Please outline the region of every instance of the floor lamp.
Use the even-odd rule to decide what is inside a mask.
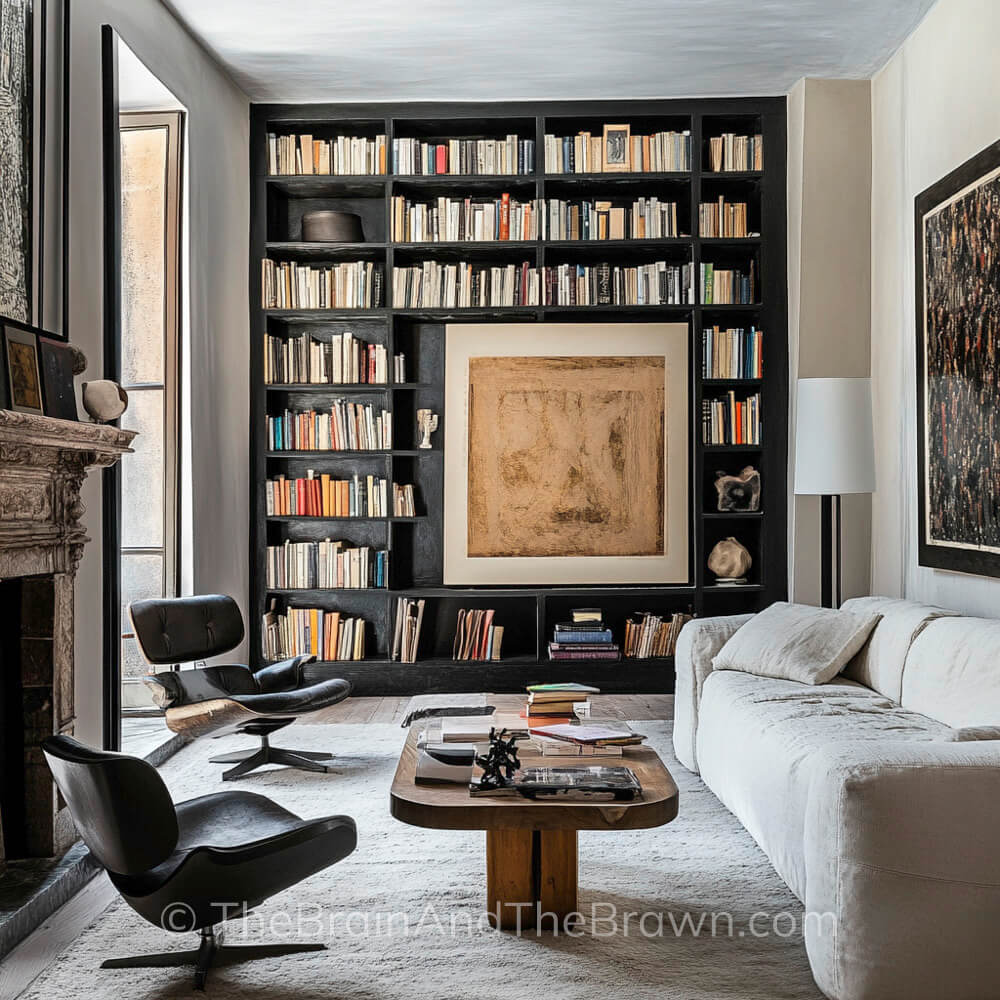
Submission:
[[[869,378],[809,378],[798,380],[795,455],[795,495],[820,495],[822,526],[821,549],[822,601],[823,607],[839,607],[841,602],[842,549],[841,544],[841,498],[843,494],[870,493],[875,490],[875,470],[872,414],[871,383]]]

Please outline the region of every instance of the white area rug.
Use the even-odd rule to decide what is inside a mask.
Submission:
[[[280,745],[337,752],[338,773],[326,776],[273,768],[238,782],[241,788],[266,794],[301,815],[348,814],[357,820],[360,846],[351,857],[264,904],[246,923],[228,924],[227,940],[289,940],[289,922],[301,921],[303,940],[326,940],[329,951],[218,968],[211,973],[207,996],[224,1000],[393,1000],[405,998],[489,1000],[604,1000],[610,996],[641,1000],[823,1000],[812,980],[801,939],[802,908],[737,821],[698,780],[674,761],[667,724],[642,722],[641,727],[667,763],[681,790],[679,819],[654,831],[580,834],[580,905],[587,919],[582,936],[496,932],[479,922],[484,904],[484,833],[435,831],[406,826],[388,815],[388,790],[405,732],[389,725],[296,726],[280,733]],[[24,995],[32,1000],[86,996],[95,1000],[155,1000],[195,996],[188,969],[101,971],[97,966],[107,957],[192,947],[195,935],[172,936],[148,924],[119,900],[90,927]],[[176,800],[219,789],[218,765],[205,765],[206,757],[247,745],[245,737],[193,743],[167,762],[162,772]]]

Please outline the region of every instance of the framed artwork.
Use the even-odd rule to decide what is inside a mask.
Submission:
[[[8,407],[16,411],[44,416],[44,410],[37,335],[31,330],[12,323],[3,323],[3,350]]]
[[[604,172],[628,172],[631,168],[631,162],[630,125],[605,125],[603,131],[603,150]]]
[[[644,323],[638,324],[449,324],[446,329],[445,449],[444,584],[551,584],[686,583],[689,579],[689,478],[688,324]]]
[[[920,194],[915,201],[916,356],[918,433],[918,555],[919,565],[1000,577],[1000,253],[1000,145],[998,141]]]
[[[0,262],[0,313],[25,322],[31,321],[32,243],[33,85],[33,21],[32,0],[0,0],[0,168]]]
[[[74,385],[74,356],[70,346],[52,339],[48,336],[38,336],[39,362],[42,382],[45,416],[77,421],[78,415]]]

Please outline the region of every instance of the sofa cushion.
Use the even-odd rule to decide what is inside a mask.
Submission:
[[[1000,620],[962,617],[947,617],[930,622],[913,642],[907,657],[903,676],[901,702],[906,707],[957,728],[1000,726]]]
[[[733,635],[712,661],[715,670],[735,670],[767,677],[797,681],[813,685],[825,683],[837,675],[865,642],[878,620],[878,614],[860,614],[777,601],[753,618]]]
[[[902,599],[875,596],[849,599],[843,603],[842,610],[860,614],[880,614],[882,618],[861,649],[849,662],[843,672],[844,676],[867,686],[897,702],[901,701],[904,666],[911,644],[929,622],[941,617],[957,614],[948,610]]]
[[[944,742],[953,739],[949,727],[896,705],[887,698],[855,682],[842,679],[818,686],[722,670],[708,676],[703,689],[697,738],[697,756],[702,778],[715,794],[737,816],[771,860],[780,875],[801,900],[805,898],[804,823],[815,754],[827,767],[831,754],[842,753],[857,761],[860,747],[870,742],[873,752],[888,742]]]

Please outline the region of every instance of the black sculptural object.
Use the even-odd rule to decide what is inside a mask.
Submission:
[[[484,755],[477,755],[474,762],[484,771],[477,785],[482,790],[491,790],[506,787],[512,777],[521,766],[516,747],[517,740],[522,738],[516,734],[504,740],[508,730],[504,729],[497,733],[495,728],[491,728],[489,751]]]

